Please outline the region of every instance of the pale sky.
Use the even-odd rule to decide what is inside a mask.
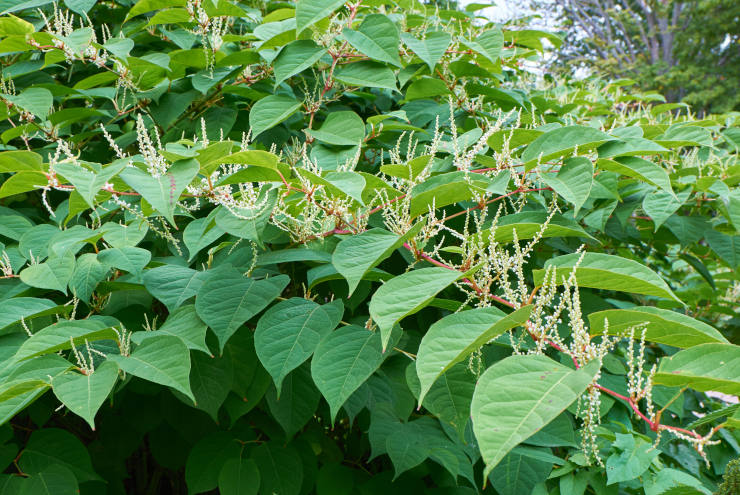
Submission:
[[[491,7],[476,12],[480,15],[483,15],[496,22],[502,22],[517,16],[517,12],[522,13],[522,6],[525,2],[521,0],[460,0],[459,4],[464,7],[472,3],[491,4]],[[517,3],[519,6],[517,9]]]

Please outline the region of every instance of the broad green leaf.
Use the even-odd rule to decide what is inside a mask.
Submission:
[[[441,375],[431,387],[425,396],[423,406],[440,420],[451,424],[457,431],[460,438],[464,438],[466,426],[470,417],[470,406],[477,378],[468,367],[468,363],[458,363]],[[418,379],[416,363],[411,362],[406,371],[406,378],[408,384],[418,401],[421,387]]]
[[[380,334],[355,325],[350,325],[338,329],[324,338],[316,349],[311,364],[311,373],[314,381],[331,408],[332,423],[341,407],[352,394],[356,390],[376,371],[384,359],[381,342]]]
[[[552,470],[552,462],[530,457],[515,449],[506,455],[487,477],[499,495],[519,495],[525,493],[533,494],[536,485],[545,481]],[[575,492],[562,492],[571,494]]]
[[[659,451],[653,447],[651,443],[641,438],[628,434],[616,433],[616,439],[612,445],[621,452],[610,455],[606,462],[607,485],[632,480],[638,477],[648,470],[655,458],[659,455]]]
[[[546,212],[522,212],[499,217],[495,230],[491,228],[479,231],[475,236],[485,243],[489,242],[492,235],[495,241],[501,243],[508,243],[514,241],[514,230],[518,240],[532,238],[540,233],[542,238],[559,237],[580,237],[596,241],[577,222],[561,215],[554,215],[543,231],[542,227],[549,216]]]
[[[144,238],[148,231],[148,226],[146,222],[142,221],[135,221],[128,225],[124,225],[115,223],[107,223],[102,226],[103,235],[103,239],[114,248],[132,247],[137,245]]]
[[[170,312],[178,308],[187,300],[197,294],[203,284],[204,272],[200,272],[186,267],[175,265],[165,265],[145,271],[143,277],[144,284],[148,292],[165,304]]]
[[[350,86],[383,88],[398,91],[396,77],[392,70],[384,64],[371,61],[362,61],[337,68],[334,78],[343,83]]]
[[[502,51],[504,43],[504,36],[502,30],[497,27],[492,29],[487,30],[478,36],[473,40],[466,40],[465,44],[478,53],[487,59],[493,64],[497,63]]]
[[[190,382],[190,388],[195,399],[196,407],[206,412],[217,422],[218,418],[218,411],[226,398],[232,386],[233,376],[233,366],[231,356],[225,355],[216,358],[204,353],[194,353],[191,357]]]
[[[601,169],[616,172],[629,177],[637,178],[658,187],[668,194],[674,195],[671,185],[670,178],[667,171],[658,165],[652,162],[635,156],[617,158],[613,160],[607,159],[598,159],[597,166]]]
[[[218,481],[221,470],[229,459],[242,459],[242,446],[228,432],[216,430],[202,437],[190,450],[187,456],[185,468],[185,479],[188,489],[188,493],[202,493],[214,490],[218,487]]]
[[[709,343],[692,347],[681,351],[671,356],[662,359],[657,372],[654,377],[654,383],[674,387],[687,386],[700,391],[715,391],[733,395],[740,395],[740,347],[729,343]]]
[[[681,207],[682,202],[678,200],[674,194],[666,192],[662,190],[655,190],[657,191],[647,193],[644,198],[642,204],[642,208],[647,215],[653,220],[654,225],[654,229],[657,233],[658,228]]]
[[[11,176],[4,181],[0,187],[0,199],[3,198],[35,190],[45,186],[48,181],[43,172],[37,171],[21,171]]]
[[[424,398],[436,380],[444,373],[488,342],[509,329],[523,325],[531,315],[532,305],[520,309],[508,315],[493,307],[475,309],[451,314],[434,323],[423,337],[419,347],[416,368],[420,383],[419,405],[423,404]]]
[[[84,444],[71,432],[57,428],[43,428],[32,432],[18,463],[24,473],[39,473],[54,465],[62,466],[70,470],[80,483],[101,479],[95,472],[92,465],[90,454]]]
[[[727,343],[726,339],[718,330],[707,324],[686,315],[673,311],[651,307],[637,307],[633,308],[599,311],[588,315],[591,335],[602,335],[607,327],[609,335],[623,335],[629,328],[643,324],[648,324],[645,328],[645,340],[682,348],[686,348],[707,343]],[[641,338],[642,330],[638,329],[635,333],[635,338]]]
[[[269,441],[261,444],[252,451],[251,457],[258,467],[260,474],[260,493],[286,495],[296,495],[300,494],[304,473],[303,464],[298,450],[290,445],[286,446],[276,441]]]
[[[210,216],[193,220],[187,225],[183,232],[183,242],[188,250],[189,258],[191,262],[200,251],[220,238],[225,233],[221,228],[216,225],[209,226],[212,222]]]
[[[596,360],[580,370],[574,370],[541,355],[515,355],[497,362],[486,370],[478,381],[471,406],[473,427],[485,463],[484,478],[499,463],[509,451],[552,421],[582,394],[593,379],[599,369]]]
[[[297,74],[310,67],[323,56],[327,52],[325,48],[319,47],[316,43],[311,40],[298,40],[290,43],[284,47],[274,61],[273,65],[275,76],[275,87],[285,80]]]
[[[24,171],[40,171],[44,168],[43,159],[39,154],[29,151],[5,151],[0,153],[0,172],[4,173],[8,173]]]
[[[260,247],[262,244],[262,235],[267,225],[273,210],[277,201],[277,189],[264,190],[266,192],[257,200],[262,209],[236,209],[233,212],[223,206],[219,206],[215,214],[215,222],[217,227],[223,231],[231,235],[256,242]]]
[[[84,320],[62,320],[37,332],[22,345],[14,357],[15,360],[21,360],[44,354],[54,353],[63,350],[70,349],[72,341],[75,346],[84,345],[86,340],[91,343],[97,340],[110,339],[116,339],[116,334],[111,325],[116,323],[110,317],[92,317]]]
[[[96,172],[87,169],[79,165],[69,162],[62,162],[54,165],[54,169],[71,183],[77,191],[90,207],[94,207],[94,202],[96,194],[115,176],[121,172],[126,166],[124,159],[119,161],[107,167]]]
[[[342,31],[342,36],[356,49],[371,59],[382,62],[386,62],[399,67],[402,65],[398,53],[400,38],[398,28],[387,16],[379,14],[371,14],[366,16],[358,30],[346,28]]]
[[[198,293],[195,306],[199,317],[212,329],[218,338],[221,352],[228,340],[241,325],[261,311],[281,293],[288,283],[289,279],[284,274],[262,280],[257,280],[243,276],[241,272],[231,266],[227,266],[210,272]]]
[[[175,227],[174,214],[175,207],[183,191],[197,175],[200,167],[197,161],[192,159],[178,161],[171,165],[165,174],[155,178],[147,172],[135,167],[127,167],[120,173],[120,177],[146,200],[154,209],[165,217]]]
[[[39,264],[29,266],[20,272],[20,278],[22,282],[32,287],[54,290],[67,293],[67,285],[73,275],[75,267],[75,261],[74,257],[63,257],[61,258],[54,258]]]
[[[571,154],[577,148],[580,153],[589,150],[615,138],[594,128],[577,125],[572,125],[551,130],[540,136],[527,146],[521,157],[525,164],[526,171],[534,168],[537,163],[542,163]]]
[[[402,41],[421,59],[426,63],[432,73],[436,65],[441,59],[445,53],[451,41],[451,37],[447,32],[441,31],[428,32],[423,40],[419,40],[410,34],[405,32],[401,34]]]
[[[332,321],[321,305],[303,298],[291,298],[272,306],[259,320],[254,337],[256,352],[261,362],[274,379],[277,390],[277,397],[281,398],[282,380],[311,356],[321,340],[333,330]]]
[[[46,119],[53,104],[53,98],[52,94],[48,89],[42,88],[29,88],[17,95],[4,95],[4,98],[13,104],[39,117],[43,120]]]
[[[298,111],[302,104],[290,97],[282,95],[271,95],[261,99],[253,105],[249,113],[249,124],[251,128],[253,137],[256,137],[263,132],[281,123]]]
[[[507,129],[498,131],[494,133],[488,138],[487,142],[490,148],[500,153],[508,142],[507,150],[513,150],[519,147],[530,143],[543,134],[542,131],[530,129],[515,128],[513,129]]]
[[[365,126],[362,120],[355,112],[350,111],[330,112],[320,129],[307,131],[316,139],[329,144],[340,145],[357,145],[361,143],[365,136]]]
[[[297,368],[286,376],[281,386],[283,392],[279,397],[276,389],[272,388],[266,393],[266,399],[270,412],[281,426],[289,439],[305,426],[308,421],[315,415],[321,396],[312,379],[309,366],[305,365]]]
[[[72,371],[56,376],[52,381],[53,392],[57,397],[69,410],[83,418],[89,424],[91,429],[95,430],[94,417],[110,393],[118,378],[118,367],[113,361],[104,361],[91,373],[86,375]]]
[[[441,80],[432,78],[425,77],[416,80],[407,88],[405,96],[406,100],[408,101],[420,99],[428,99],[451,94],[450,90],[446,84]]]
[[[401,247],[406,240],[419,232],[423,224],[417,224],[404,235],[400,236],[379,228],[372,229],[357,235],[348,236],[337,245],[331,259],[332,263],[337,270],[347,281],[349,288],[349,296],[353,293],[364,276],[367,272],[389,256],[397,249]]]
[[[252,459],[245,458],[241,459],[233,458],[226,461],[220,471],[218,479],[218,486],[220,495],[257,495],[260,484],[260,474],[256,464]]]
[[[550,187],[567,201],[574,205],[574,211],[573,215],[577,216],[580,209],[588,198],[591,191],[593,180],[594,166],[590,159],[580,156],[566,159],[556,174],[548,173],[543,173],[542,178],[545,182]]]
[[[97,255],[97,260],[107,267],[123,270],[136,275],[140,275],[142,271],[151,260],[151,252],[145,249],[134,247],[125,247],[121,248],[111,248],[100,251]]]
[[[181,339],[167,335],[158,335],[142,342],[129,356],[115,355],[109,355],[108,359],[114,360],[121,370],[145,380],[170,387],[182,393],[195,402],[195,398],[190,388],[189,377],[191,366],[190,354],[188,349]]]
[[[74,271],[68,285],[71,293],[76,297],[85,302],[89,302],[91,296],[98,284],[104,280],[108,274],[108,270],[103,264],[99,262],[96,254],[92,253],[86,253],[79,256],[77,259]]]
[[[468,177],[465,172],[450,172],[433,176],[413,188],[409,214],[414,218],[420,215],[428,213],[430,205],[434,205],[438,209],[457,203],[473,199],[475,193],[482,193],[490,185],[490,181],[481,179],[477,177]]]
[[[296,27],[296,35],[305,29],[320,20],[328,16],[334,11],[344,4],[344,0],[299,0],[296,5],[295,9]]]
[[[420,310],[432,301],[437,294],[451,284],[464,276],[461,272],[440,267],[431,267],[411,271],[395,277],[382,285],[373,295],[369,304],[370,315],[381,331],[383,352],[386,348],[391,334],[392,328],[403,318]]]
[[[598,154],[599,158],[608,158],[620,156],[652,155],[669,153],[669,150],[655,142],[650,140],[638,137],[633,137],[623,140],[614,140],[605,143],[598,148]]]
[[[674,300],[682,304],[662,278],[647,267],[635,261],[617,256],[597,253],[585,253],[582,260],[575,270],[575,278],[579,286],[598,289],[610,290],[655,296]],[[582,255],[575,253],[558,257],[548,260],[545,264],[545,268],[552,266],[555,270],[556,282],[559,283],[568,278]],[[545,269],[533,271],[534,280],[536,285],[542,284],[545,276]]]
[[[364,205],[362,194],[366,187],[366,182],[364,176],[356,172],[344,171],[333,171],[327,173],[324,179],[329,183],[351,198],[355,200],[362,205]]]
[[[202,351],[210,356],[211,354],[205,342],[207,330],[206,324],[198,317],[194,305],[190,304],[178,308],[169,314],[165,322],[156,331],[146,332],[137,332],[133,334],[132,341],[139,344],[145,340],[161,334],[170,335],[180,338],[189,349]]]
[[[78,482],[73,472],[63,465],[51,464],[39,472],[33,473],[26,480],[20,492],[21,495],[77,495],[79,492]]]
[[[28,320],[35,317],[54,314],[61,310],[53,301],[46,299],[27,297],[15,297],[2,302],[2,312],[0,312],[0,330],[23,319]]]
[[[708,230],[705,235],[707,242],[712,250],[733,269],[740,267],[740,235],[736,235],[732,236],[721,233],[715,230]]]
[[[18,241],[27,229],[31,228],[33,224],[30,220],[20,213],[5,207],[0,207],[0,235],[7,237],[14,240]],[[17,174],[12,177],[18,176]]]

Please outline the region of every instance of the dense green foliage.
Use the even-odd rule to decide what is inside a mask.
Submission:
[[[66,0],[67,12],[37,0],[2,3],[0,53],[3,63],[0,183],[0,494],[409,494],[709,494],[718,488],[727,462],[738,456],[738,406],[728,406],[718,397],[740,394],[740,347],[736,346],[740,284],[740,129],[737,113],[693,121],[620,82],[543,86],[519,67],[537,62],[549,33],[474,23],[471,13],[427,8],[415,0],[255,2],[220,0]]]

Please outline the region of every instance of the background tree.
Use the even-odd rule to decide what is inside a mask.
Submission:
[[[736,109],[740,103],[737,88],[740,69],[740,3],[733,0],[660,1],[656,0],[545,0],[534,3],[541,9],[554,8],[555,21],[564,28],[566,40],[557,61],[570,71],[575,63],[612,77],[628,77],[636,79],[644,89],[656,89],[664,93],[669,101],[684,101],[703,111],[722,112]]]

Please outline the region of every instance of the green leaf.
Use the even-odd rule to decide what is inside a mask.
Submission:
[[[423,337],[419,347],[416,368],[420,383],[419,405],[423,404],[424,398],[436,380],[444,373],[488,342],[509,329],[523,325],[531,315],[532,305],[523,307],[508,315],[493,307],[475,309],[451,314],[434,323]]]
[[[320,129],[307,131],[316,139],[329,144],[340,145],[357,145],[361,143],[365,136],[365,125],[362,120],[355,112],[349,111],[330,112]]]
[[[199,317],[212,329],[218,338],[221,352],[228,340],[241,325],[261,311],[280,294],[287,285],[289,280],[287,276],[281,275],[263,280],[257,280],[245,277],[236,269],[229,266],[210,271],[197,296],[195,306]]]
[[[212,222],[210,216],[193,220],[187,225],[183,232],[183,242],[188,250],[189,256],[188,261],[192,261],[200,251],[220,238],[225,233],[221,228],[216,225],[209,226]]]
[[[401,39],[420,59],[426,63],[432,73],[436,65],[441,59],[445,53],[451,41],[451,37],[447,32],[441,31],[427,32],[424,39],[420,40],[405,32],[401,33]]]
[[[175,265],[164,265],[145,271],[143,277],[144,284],[148,292],[165,304],[170,312],[174,311],[190,298],[195,296],[202,287],[204,279],[204,272],[200,272],[186,267]]]
[[[740,235],[730,236],[714,230],[707,230],[705,234],[707,242],[712,250],[733,269],[740,267]]]
[[[530,170],[538,163],[544,163],[563,156],[571,154],[577,147],[580,153],[593,149],[606,142],[615,139],[595,128],[576,125],[557,128],[547,132],[536,139],[523,151],[521,158],[525,165],[526,170]]]
[[[542,178],[546,184],[567,201],[574,205],[574,210],[573,215],[577,216],[578,212],[590,195],[593,180],[594,166],[590,159],[580,156],[566,159],[556,174],[546,173],[542,173]]]
[[[136,275],[140,275],[142,271],[151,260],[151,252],[145,249],[134,247],[124,247],[122,248],[111,248],[100,251],[97,255],[97,259],[105,266],[118,269],[123,270]]]
[[[14,356],[14,360],[21,360],[44,354],[52,353],[71,348],[72,342],[76,346],[84,345],[85,341],[92,342],[105,339],[116,339],[116,332],[111,328],[111,324],[115,324],[115,320],[108,317],[92,317],[84,320],[62,320],[37,332],[22,344]]]
[[[687,386],[700,391],[715,391],[733,395],[740,395],[740,347],[727,343],[710,343],[695,346],[681,351],[671,356],[662,359],[657,372],[654,377],[654,383],[674,387]]]
[[[637,178],[660,188],[665,192],[672,195],[674,194],[671,185],[670,178],[667,171],[658,165],[642,158],[633,156],[621,157],[614,160],[604,159],[599,159],[597,162],[598,167],[604,170],[616,172],[629,177]]]
[[[41,471],[30,476],[25,482],[21,490],[21,495],[77,495],[79,491],[78,483],[74,473],[69,469],[63,465],[51,464]]]
[[[599,368],[596,360],[580,370],[574,370],[541,355],[515,355],[497,362],[486,370],[477,383],[471,407],[474,432],[486,465],[484,477],[499,463],[509,451],[553,420],[582,394],[593,379]]]
[[[606,462],[607,485],[634,479],[641,475],[648,470],[654,459],[659,455],[659,451],[654,448],[652,444],[642,439],[629,434],[616,433],[616,439],[613,446],[621,452],[610,455]]]
[[[269,441],[261,444],[253,450],[251,456],[260,471],[260,492],[265,494],[296,495],[300,494],[304,474],[303,463],[297,450],[291,446],[284,446],[275,441]]]
[[[103,239],[114,248],[132,247],[137,245],[145,236],[148,230],[148,226],[146,222],[142,221],[135,221],[128,225],[124,225],[115,223],[105,223],[101,229],[103,233]]]
[[[86,253],[78,256],[73,274],[68,284],[71,293],[76,297],[85,302],[89,302],[91,296],[98,284],[104,280],[108,274],[108,270],[103,264],[99,262],[96,254],[92,253]]]
[[[355,325],[350,325],[337,329],[322,340],[314,352],[314,356],[311,362],[311,373],[315,383],[329,404],[331,411],[332,422],[341,407],[352,394],[356,390],[378,369],[384,358],[381,343],[380,334]]]
[[[718,330],[707,324],[683,314],[673,311],[651,307],[637,307],[633,308],[599,311],[588,315],[591,335],[603,335],[608,320],[608,335],[622,335],[631,327],[643,324],[648,324],[645,328],[645,340],[682,348],[686,348],[707,343],[727,343],[726,339]],[[643,332],[638,329],[635,333],[635,337],[639,339]]]
[[[115,176],[119,174],[126,166],[126,162],[122,160],[96,172],[91,171],[79,165],[69,162],[63,162],[55,164],[54,169],[71,183],[77,191],[90,207],[95,207],[94,202],[96,194]]]
[[[296,34],[298,34],[308,27],[320,20],[328,16],[344,4],[344,0],[299,0],[296,5],[295,9],[296,27]]]
[[[201,493],[211,491],[218,487],[218,481],[221,471],[228,460],[233,459],[241,459],[242,447],[228,432],[216,430],[201,438],[191,449],[187,457],[185,468],[185,479],[188,489],[188,493]]]
[[[498,494],[503,495],[519,495],[525,493],[533,494],[536,485],[545,481],[552,470],[553,463],[530,457],[515,449],[506,455],[496,467],[489,474],[488,478]],[[575,492],[561,492],[570,494],[575,495]]]
[[[15,105],[39,117],[43,120],[46,119],[53,104],[53,98],[52,94],[48,89],[40,88],[29,88],[17,95],[4,95],[3,97]]]
[[[74,257],[64,257],[60,258],[54,258],[42,263],[35,265],[31,265],[20,272],[20,278],[22,282],[32,287],[44,289],[57,290],[61,292],[67,293],[67,284],[71,280],[75,267],[75,261]]]
[[[321,340],[333,330],[332,321],[321,305],[303,298],[292,298],[275,305],[265,312],[258,322],[254,338],[257,355],[265,368],[274,379],[277,390],[277,397],[280,398],[283,379],[311,356]]]
[[[70,470],[81,484],[86,481],[101,480],[95,472],[92,465],[89,452],[79,439],[68,431],[56,428],[44,428],[32,432],[18,463],[24,473],[37,473],[45,471],[50,467],[55,465],[64,467]]]
[[[402,66],[398,53],[400,40],[398,28],[387,16],[379,14],[371,14],[366,16],[362,23],[357,31],[347,28],[342,31],[342,35],[349,44],[365,55],[374,60],[389,63],[398,67]]]
[[[419,223],[413,227],[402,237],[380,228],[371,229],[360,234],[348,236],[340,241],[332,256],[332,263],[340,274],[346,279],[349,287],[349,296],[353,293],[367,272],[389,256],[397,249],[401,247],[406,240],[418,233],[423,225]]]
[[[42,188],[48,183],[48,179],[43,172],[35,171],[21,171],[13,175],[4,181],[0,187],[0,199],[18,194],[20,194]]]
[[[419,99],[426,99],[451,94],[450,90],[444,82],[438,79],[435,79],[426,77],[415,80],[407,89],[405,97],[407,101]]]
[[[257,495],[260,484],[260,474],[256,464],[252,459],[246,458],[242,459],[233,458],[226,461],[220,471],[218,479],[218,486],[220,495]]]
[[[473,40],[466,40],[465,44],[478,53],[488,59],[491,63],[495,64],[497,63],[502,51],[504,43],[504,36],[502,30],[499,28],[493,28],[482,33]]]
[[[280,95],[271,95],[261,99],[253,105],[249,113],[249,124],[251,128],[253,137],[256,137],[265,131],[283,122],[299,110],[302,104],[291,97]]]
[[[95,430],[94,417],[110,393],[118,378],[118,367],[113,361],[105,361],[97,366],[94,372],[86,375],[72,371],[56,376],[52,381],[53,392],[62,403],[71,411],[81,417],[89,424],[91,429]]]
[[[642,203],[642,208],[647,215],[653,220],[654,225],[654,229],[657,233],[658,228],[681,207],[682,202],[678,200],[674,194],[659,190],[646,193]]]
[[[384,64],[371,61],[362,61],[343,66],[337,69],[334,76],[335,79],[349,86],[368,87],[374,87],[388,89],[398,92],[396,77],[392,70]]]
[[[170,387],[182,393],[195,402],[195,398],[190,388],[189,377],[191,366],[190,354],[188,349],[181,339],[167,335],[157,335],[142,342],[129,356],[111,355],[107,357],[117,363],[121,370],[148,381]]]
[[[380,329],[382,337],[383,352],[386,348],[391,334],[391,329],[403,318],[418,311],[431,302],[438,293],[457,280],[465,276],[461,272],[440,267],[431,267],[411,271],[395,277],[382,285],[373,295],[369,304],[370,316]]]
[[[197,175],[200,167],[197,161],[192,159],[178,161],[171,165],[165,174],[159,177],[154,177],[147,172],[135,167],[127,167],[120,173],[120,177],[146,200],[155,210],[161,214],[175,227],[174,209],[183,191]]]
[[[315,415],[321,396],[314,383],[308,366],[300,366],[286,376],[282,386],[282,394],[278,396],[277,389],[271,388],[266,395],[266,399],[270,412],[286,433],[289,440]]]
[[[231,390],[234,372],[231,356],[225,355],[217,358],[203,353],[194,353],[191,358],[190,385],[197,408],[202,410],[209,414],[218,423],[218,411]]]
[[[531,238],[541,233],[541,238],[562,237],[580,237],[596,241],[593,237],[588,234],[578,223],[571,219],[557,214],[552,217],[543,231],[542,227],[550,214],[543,212],[533,212],[529,211],[499,217],[495,229],[483,229],[473,236],[486,244],[490,241],[492,234],[495,241],[499,243],[508,243],[514,241],[514,231],[516,231],[517,239],[521,240]]]
[[[22,319],[28,320],[32,318],[51,314],[55,314],[61,309],[53,301],[46,299],[27,297],[17,297],[2,301],[2,312],[0,312],[0,331],[8,326],[18,322]]]
[[[328,52],[325,48],[319,47],[316,43],[311,40],[296,40],[283,47],[280,53],[273,63],[275,78],[275,86],[277,87],[280,83],[310,67],[324,55]]]
[[[635,261],[617,256],[597,253],[585,253],[582,260],[575,270],[575,278],[579,286],[598,289],[610,290],[661,297],[674,300],[682,304],[662,278],[647,267]],[[544,264],[546,269],[551,266],[555,268],[556,283],[560,283],[569,277],[574,267],[579,261],[581,254],[575,253],[550,259]],[[542,285],[546,271],[542,269],[533,271],[534,280],[536,285]]]

